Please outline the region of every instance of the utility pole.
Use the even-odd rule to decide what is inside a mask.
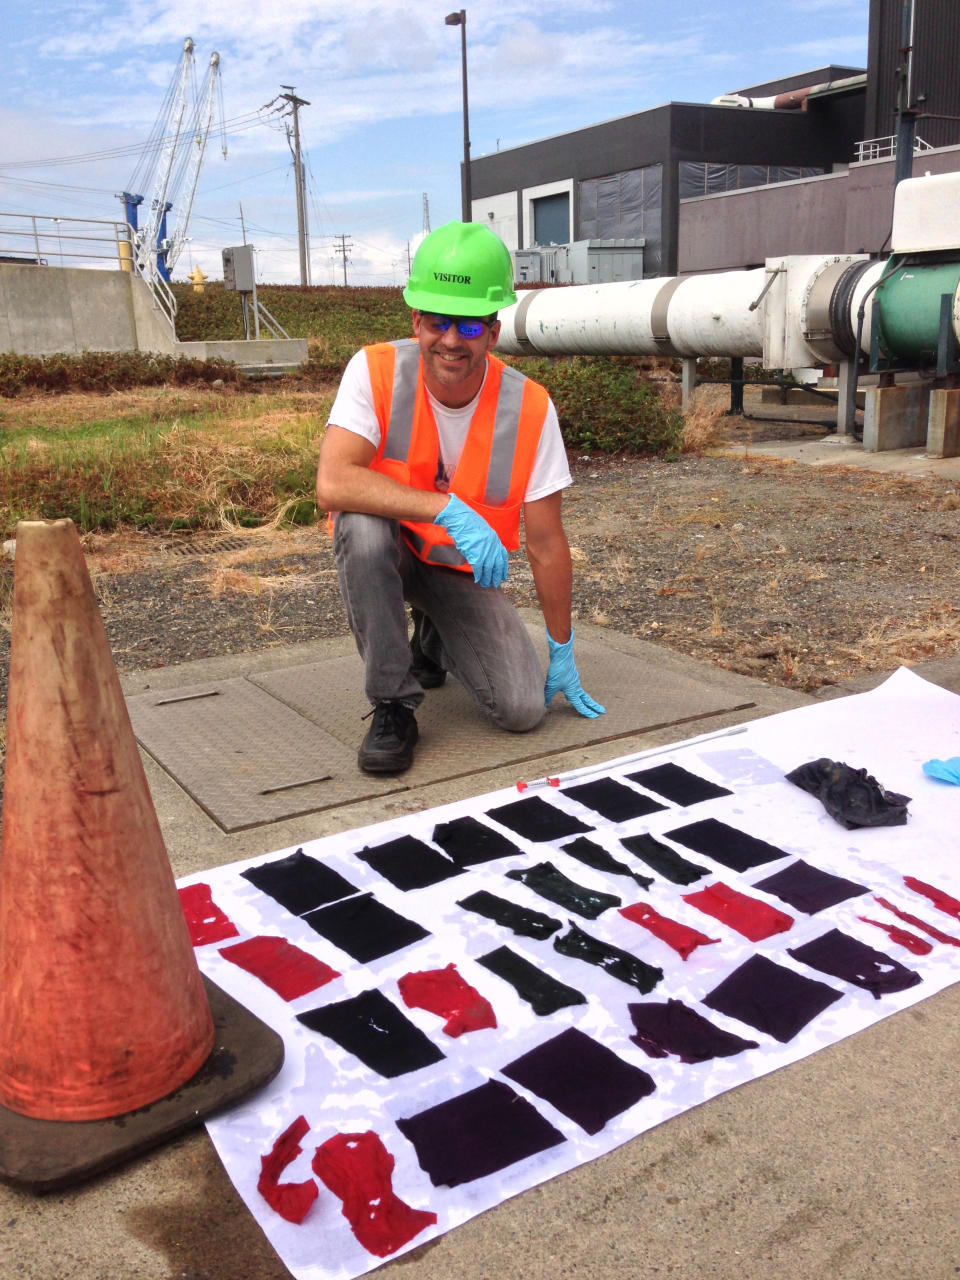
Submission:
[[[428,192],[423,192],[423,208],[422,231],[425,236],[431,232]]]
[[[335,253],[343,257],[343,286],[347,287],[347,273],[348,251],[352,246],[352,242],[348,241],[346,234],[341,234],[335,238],[340,244],[335,244],[334,249]]]
[[[245,246],[247,242],[245,228],[244,217],[242,207],[242,201],[239,204],[239,213],[241,225],[242,237],[242,242]]]
[[[298,111],[300,107],[310,105],[308,101],[299,98],[294,91],[294,86],[281,85],[287,92],[278,95],[280,99],[287,102],[291,108],[293,123],[292,129],[293,139],[291,150],[293,154],[297,205],[300,281],[302,287],[309,283],[306,234],[306,205],[304,197],[303,167],[301,157]],[[288,144],[290,141],[290,130],[288,126]]]

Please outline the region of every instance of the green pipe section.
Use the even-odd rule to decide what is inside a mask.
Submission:
[[[937,357],[942,295],[947,293],[954,301],[960,284],[960,260],[927,264],[917,263],[902,265],[894,270],[877,289],[878,319],[877,335],[881,354],[888,360],[934,363]]]

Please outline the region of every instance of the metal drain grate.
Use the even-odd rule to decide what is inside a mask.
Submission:
[[[246,548],[248,544],[247,540],[237,536],[226,536],[210,538],[190,538],[180,542],[166,544],[164,549],[170,554],[181,556],[203,555],[226,551],[241,550]]]

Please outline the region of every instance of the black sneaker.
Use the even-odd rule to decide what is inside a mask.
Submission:
[[[361,745],[358,755],[358,765],[362,771],[379,774],[391,774],[403,772],[412,764],[415,744],[418,738],[418,729],[413,709],[398,700],[384,700],[376,703],[372,713],[372,723]]]
[[[412,657],[411,673],[424,690],[441,687],[445,682],[447,673],[445,668],[426,653],[422,647],[425,634],[433,631],[433,624],[421,611],[412,608],[411,612],[414,625],[414,630],[410,645]]]

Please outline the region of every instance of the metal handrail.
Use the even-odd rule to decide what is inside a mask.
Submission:
[[[887,137],[866,140],[856,143],[856,162],[860,163],[871,160],[895,158],[897,150],[897,135],[892,135]],[[914,155],[934,150],[933,146],[918,136],[914,140]]]
[[[25,265],[50,266],[53,258],[58,266],[110,260],[121,271],[135,272],[148,284],[154,304],[174,328],[177,309],[177,302],[168,284],[155,272],[139,271],[136,252],[136,232],[126,221],[25,214],[0,211],[0,262],[21,263]]]

